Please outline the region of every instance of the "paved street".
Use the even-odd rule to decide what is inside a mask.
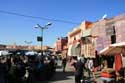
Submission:
[[[59,62],[58,65],[59,66],[56,70],[56,71],[55,75],[50,79],[52,80],[41,82],[37,82],[40,83],[74,83],[74,72],[72,71],[63,72],[62,68],[61,67],[61,62]]]
[[[62,72],[62,69],[57,69],[57,71],[53,78],[52,79],[49,83],[74,83],[74,73],[72,72],[64,72],[66,73]]]
[[[62,68],[60,67],[57,68],[56,71],[55,75],[54,75],[50,81],[43,82],[46,83],[75,83],[74,80],[74,72],[71,70],[70,69],[68,65],[66,69],[68,70],[64,73],[63,71],[62,73]],[[97,83],[102,83],[102,82],[98,77],[97,79]],[[42,82],[37,82],[40,83],[44,83]],[[87,73],[84,74],[87,75]],[[98,75],[99,74],[95,75],[98,76]]]

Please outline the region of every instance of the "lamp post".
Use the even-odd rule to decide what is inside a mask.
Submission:
[[[29,51],[29,47],[32,42],[33,41],[25,41],[27,40],[23,41],[27,44],[28,48],[27,48]]]
[[[32,41],[24,41],[25,43],[29,45],[30,43],[31,45]]]
[[[41,41],[41,54],[43,57],[43,48],[42,50],[43,42],[43,31],[44,29],[48,29],[49,26],[53,24],[51,23],[47,23],[46,25],[42,26],[38,24],[36,24],[38,25],[33,28],[39,28],[41,31],[41,37],[38,37],[38,41]]]

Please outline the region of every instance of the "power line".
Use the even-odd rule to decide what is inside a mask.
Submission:
[[[19,13],[11,12],[0,10],[0,13],[8,14],[13,15],[20,16],[28,18],[40,19],[50,21],[60,22],[64,23],[75,24],[80,24],[80,23],[69,21],[57,19],[51,19],[42,17],[38,17],[34,16],[21,14]]]

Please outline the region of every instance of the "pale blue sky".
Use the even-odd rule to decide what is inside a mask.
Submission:
[[[39,17],[47,18],[52,19],[56,19],[68,21],[76,22],[80,23],[85,20],[91,21],[94,22],[97,20],[98,20],[105,14],[107,14],[107,17],[110,17],[118,15],[122,13],[125,13],[125,0],[0,0],[0,10],[11,12],[28,15]],[[62,36],[66,36],[68,32],[72,30],[74,27],[78,26],[77,24],[73,24],[60,22],[54,21],[50,21],[39,19],[27,18],[19,16],[11,15],[0,12],[0,44],[13,44],[14,42],[18,44],[19,45],[25,45],[24,41],[31,41],[33,42],[32,45],[40,45],[40,43],[36,41],[36,38],[39,34],[40,36],[40,30],[32,28],[37,24],[44,25],[48,22],[52,22],[54,24],[46,30],[44,30],[44,43],[42,44],[46,45],[53,46],[57,38]]]

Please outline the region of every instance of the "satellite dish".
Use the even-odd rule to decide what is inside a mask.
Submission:
[[[107,14],[104,14],[102,18],[103,19],[105,19],[107,16]]]

